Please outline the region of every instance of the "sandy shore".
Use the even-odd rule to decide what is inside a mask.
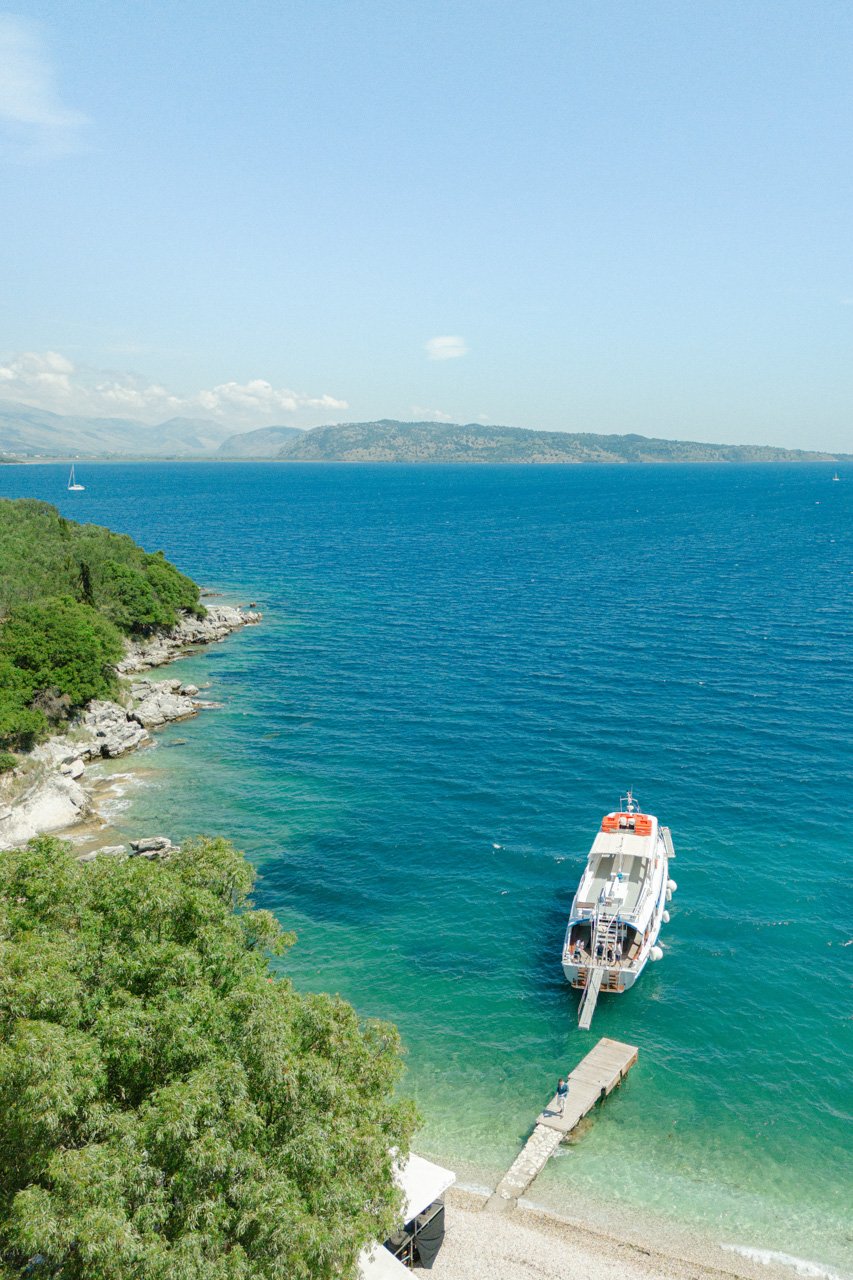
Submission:
[[[430,1274],[436,1280],[624,1280],[659,1280],[660,1276],[680,1280],[719,1280],[723,1277],[737,1277],[743,1280],[789,1280],[797,1273],[791,1268],[757,1262],[723,1249],[719,1244],[686,1235],[661,1236],[656,1228],[653,1240],[620,1238],[527,1206],[504,1214],[485,1211],[485,1197],[453,1187],[447,1194],[446,1239]]]

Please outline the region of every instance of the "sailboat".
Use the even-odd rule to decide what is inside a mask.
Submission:
[[[68,480],[67,489],[69,491],[85,491],[85,486],[76,482],[74,465],[72,464]]]
[[[835,483],[836,482],[840,481],[840,477],[837,471],[833,475],[832,479]]]

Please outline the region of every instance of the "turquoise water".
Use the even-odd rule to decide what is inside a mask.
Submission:
[[[64,467],[0,468],[0,492],[49,498],[67,513],[122,529],[237,601],[257,600],[265,622],[181,666],[225,705],[163,734],[158,748],[139,757],[145,780],[115,821],[131,834],[153,827],[178,837],[201,830],[232,835],[261,869],[258,898],[300,936],[285,965],[301,988],[338,990],[366,1013],[396,1020],[408,1047],[408,1086],[425,1116],[418,1144],[476,1182],[492,1184],[511,1160],[555,1078],[603,1034],[638,1043],[640,1064],[582,1137],[536,1182],[535,1199],[559,1209],[623,1205],[709,1229],[716,1239],[796,1254],[853,1273],[850,1178],[851,776],[852,474],[832,484],[832,467],[416,468],[142,464],[88,466],[84,494],[66,495]],[[566,913],[597,822],[628,787],[673,830],[678,885],[662,963],[649,967],[635,991],[599,1003],[592,1038],[576,1028],[576,998],[564,983],[558,962]]]

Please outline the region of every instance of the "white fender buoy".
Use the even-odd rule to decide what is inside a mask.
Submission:
[[[660,961],[663,957],[663,947],[656,945],[650,949],[650,959],[653,961]]]
[[[667,888],[665,895],[665,901],[670,902],[672,898],[672,891]]]
[[[665,910],[662,914],[662,919],[664,923],[670,923],[670,915],[669,911]]]
[[[678,887],[676,882],[670,878],[667,882],[667,889],[672,893],[676,892]]]

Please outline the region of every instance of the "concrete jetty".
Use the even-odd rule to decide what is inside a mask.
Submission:
[[[487,1203],[487,1208],[498,1212],[510,1210],[529,1187],[562,1141],[594,1106],[617,1086],[637,1060],[638,1047],[605,1037],[601,1039],[568,1076],[569,1094],[561,1115],[556,1094],[538,1117],[532,1133],[520,1154],[500,1182]]]

